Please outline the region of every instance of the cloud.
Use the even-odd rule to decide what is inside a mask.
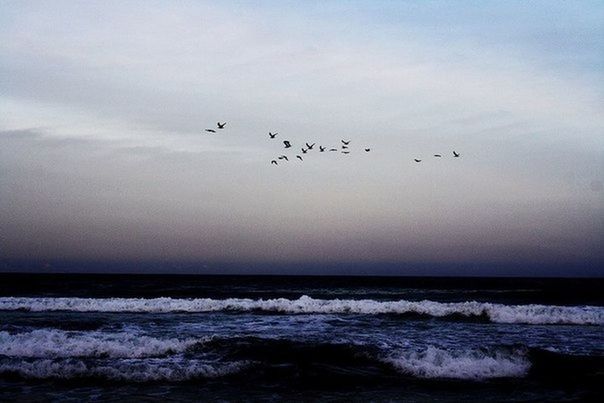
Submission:
[[[327,4],[301,8],[291,4],[259,6],[160,3],[148,8],[136,3],[71,4],[12,3],[9,21],[0,28],[0,78],[0,107],[5,117],[0,124],[0,184],[5,202],[0,209],[0,226],[12,235],[6,244],[9,256],[204,259],[246,261],[501,261],[512,257],[519,261],[587,261],[601,258],[603,192],[594,192],[592,184],[603,181],[604,123],[599,66],[588,67],[603,42],[583,40],[589,32],[599,32],[594,16],[603,11],[593,4],[594,12],[535,4],[517,18],[518,5],[436,10],[428,4],[374,6],[361,2],[358,9]],[[329,145],[349,137],[354,147],[371,146],[372,153],[334,159],[316,155],[301,164],[268,165],[282,149],[265,135],[270,129],[299,144],[307,140]],[[411,159],[454,150],[462,151],[462,158],[413,164]],[[220,120],[229,122],[224,134],[205,136],[202,130]],[[568,14],[571,21],[555,30],[548,18]],[[574,44],[558,49],[547,44]]]

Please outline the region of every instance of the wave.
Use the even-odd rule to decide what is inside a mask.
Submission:
[[[47,359],[31,361],[16,361],[5,363],[0,363],[0,375],[11,375],[29,379],[63,379],[67,380],[85,378],[97,378],[108,380],[139,382],[162,381],[168,381],[172,382],[185,381],[193,379],[216,378],[235,374],[247,368],[249,364],[242,362],[237,362],[218,364],[201,360],[187,359],[174,359],[157,359],[129,360],[106,363],[95,363],[77,359],[59,360],[53,360]]]
[[[289,340],[248,337],[228,339],[218,338],[203,345],[204,348],[219,349],[228,356],[238,359],[274,364],[280,367],[284,364],[294,362],[300,367],[311,367],[316,364],[324,368],[346,368],[346,375],[358,374],[364,377],[377,370],[382,375],[405,375],[413,378],[479,380],[498,378],[523,377],[527,374],[531,366],[528,348],[499,346],[484,348],[460,349],[446,349],[430,345],[421,349],[392,345],[379,348],[373,345],[346,343],[309,343]]]
[[[0,298],[0,311],[22,310],[39,312],[52,311],[157,313],[180,312],[249,311],[258,311],[293,314],[415,314],[435,317],[460,316],[470,318],[484,317],[496,323],[552,324],[593,325],[604,325],[604,307],[588,306],[522,305],[509,305],[471,301],[458,303],[445,303],[427,300],[419,301],[388,301],[337,299],[316,299],[306,296],[295,299],[255,299],[239,298],[217,299],[204,298],[194,299],[159,298],[146,299],[142,298],[54,298],[4,297]]]
[[[201,341],[197,339],[179,339],[173,338],[161,339],[129,332],[109,333],[96,331],[92,332],[78,332],[53,329],[38,329],[28,332],[12,334],[4,331],[0,331],[0,356],[11,357],[44,358],[89,357],[131,358],[158,357],[181,352]]]
[[[432,346],[420,351],[410,351],[397,353],[385,360],[403,373],[412,375],[421,378],[436,378],[478,380],[497,378],[522,377],[527,374],[531,366],[525,349],[481,349],[454,351],[446,350]]]
[[[449,380],[478,382],[490,379],[540,377],[547,379],[585,379],[601,376],[604,356],[576,356],[519,346],[490,346],[479,348],[447,348],[431,345],[422,347],[406,346],[396,344],[380,345],[340,342],[316,342],[287,339],[252,337],[210,337],[182,339],[157,339],[143,335],[128,336],[121,333],[99,334],[95,332],[83,334],[46,329],[40,330],[12,335],[0,333],[0,377],[15,376],[27,379],[58,379],[71,380],[85,378],[131,382],[165,381],[176,382],[200,379],[240,376],[242,381],[256,383],[276,383],[298,382],[315,385],[340,383],[344,385],[365,383],[406,382],[413,380]]]

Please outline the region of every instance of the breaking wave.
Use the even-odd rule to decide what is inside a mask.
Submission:
[[[421,378],[441,378],[475,380],[509,377],[523,377],[528,373],[531,364],[524,350],[520,349],[482,349],[455,351],[446,350],[431,346],[423,350],[398,353],[385,360],[390,363],[401,372]]]
[[[12,334],[4,331],[0,332],[0,356],[13,357],[42,358],[94,357],[129,358],[158,357],[181,352],[201,341],[197,339],[186,339],[182,340],[174,338],[161,339],[128,332],[111,333],[101,332],[77,332],[52,329],[38,329],[28,332]]]
[[[157,339],[140,334],[85,332],[66,332],[54,329],[42,329],[13,335],[0,331],[0,377],[18,377],[26,379],[55,379],[72,380],[84,378],[129,382],[148,382],[157,381],[176,382],[232,376],[242,376],[244,380],[254,382],[297,382],[355,384],[388,381],[406,382],[410,379],[453,380],[477,382],[496,378],[553,377],[570,373],[583,377],[600,372],[604,357],[581,357],[518,346],[490,346],[479,348],[446,348],[432,345],[417,347],[392,344],[379,346],[374,344],[320,342],[247,336]]]
[[[187,359],[161,359],[127,360],[100,363],[88,362],[76,359],[60,360],[43,359],[31,361],[16,361],[5,363],[0,363],[0,375],[14,375],[29,379],[62,379],[97,378],[109,380],[140,382],[161,381],[177,382],[203,378],[215,378],[234,374],[248,367],[248,363],[238,362],[219,364],[201,360]]]
[[[239,298],[217,299],[204,298],[194,299],[159,298],[146,299],[142,298],[48,298],[4,297],[0,298],[0,310],[52,311],[103,312],[146,312],[153,313],[186,312],[243,311],[258,311],[294,314],[336,314],[340,313],[367,314],[413,314],[437,317],[460,316],[469,318],[476,317],[486,317],[490,322],[503,323],[596,325],[604,325],[604,307],[586,306],[522,305],[509,305],[471,301],[458,303],[445,303],[426,300],[420,301],[409,301],[405,300],[391,301],[336,299],[315,299],[305,295],[295,300],[282,298],[272,299],[255,299]]]

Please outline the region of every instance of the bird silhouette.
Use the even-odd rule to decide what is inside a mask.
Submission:
[[[213,129],[205,129],[206,132],[216,133],[217,132]]]
[[[324,152],[326,148],[322,146],[319,146],[319,148],[320,152]]]
[[[271,163],[271,164],[278,165],[277,161],[276,160],[272,160]]]
[[[460,157],[460,154],[455,151],[453,151],[454,158],[455,157]]]
[[[422,161],[423,160],[418,159],[414,159],[414,161],[418,163]]]
[[[372,149],[368,148],[363,149],[367,152],[368,152]]]
[[[218,129],[223,129],[225,127],[226,123],[226,122],[223,123],[217,122],[217,125]]]
[[[301,159],[299,160],[303,161],[303,159],[300,155],[296,155],[296,158]]]
[[[342,145],[342,149],[348,149],[348,146],[346,145]]]
[[[291,145],[289,141],[285,140],[286,141],[283,141],[285,148],[291,148]]]
[[[270,132],[269,131],[269,136],[272,140],[273,139],[276,137],[278,133],[274,133],[274,134]]]
[[[288,157],[284,155],[282,155],[278,157],[278,159],[283,160],[284,160],[288,161]]]
[[[342,140],[340,141],[345,145],[349,145],[350,141],[351,140],[346,141]]]
[[[302,153],[305,154],[307,153],[308,149],[301,148]]]
[[[305,143],[307,147],[308,150],[312,150],[315,144],[316,143],[312,143],[310,146],[308,143]]]
[[[342,151],[343,154],[350,154],[350,151]]]
[[[333,151],[338,151],[338,149],[336,148],[332,148],[328,151],[335,152]]]
[[[440,154],[434,154],[434,158],[435,157],[441,158],[443,156]]]

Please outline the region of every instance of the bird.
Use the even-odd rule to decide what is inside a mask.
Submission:
[[[272,160],[271,163],[271,164],[278,165],[277,161],[276,160]]]
[[[284,155],[282,155],[278,157],[278,159],[283,160],[284,160],[288,161],[288,157]]]
[[[286,140],[284,141],[283,141],[285,148],[290,148],[291,146],[290,142]]]
[[[273,139],[276,137],[278,133],[274,133],[274,134],[270,132],[269,131],[269,136],[272,140]]]
[[[368,152],[372,149],[368,148],[363,149],[366,151],[364,152]]]
[[[453,151],[454,158],[455,157],[460,157],[460,154],[455,151]]]
[[[349,151],[342,151],[343,154],[348,154],[351,152]]]
[[[213,129],[205,129],[206,132],[216,133],[217,132]]]
[[[414,159],[414,161],[418,163],[422,161],[423,160],[418,159]]]
[[[324,152],[326,148],[322,146],[319,146],[319,148],[320,152]]]
[[[307,143],[305,143],[307,147],[308,150],[312,150],[315,144],[316,143],[314,143],[310,145]]]
[[[301,159],[299,160],[303,161],[303,159],[300,155],[296,155],[296,158]]]
[[[224,129],[224,128],[226,124],[226,122],[223,123],[217,122],[217,125],[218,129]]]
[[[336,148],[332,148],[328,151],[335,152],[333,151],[338,151],[338,149]]]
[[[350,140],[348,141],[341,140],[341,141],[344,145],[348,145],[350,142]]]
[[[308,149],[301,148],[301,150],[303,154],[307,153]]]
[[[346,145],[342,145],[342,149],[348,149],[348,146]]]
[[[434,154],[434,157],[438,157],[439,158],[443,156],[440,154]]]

